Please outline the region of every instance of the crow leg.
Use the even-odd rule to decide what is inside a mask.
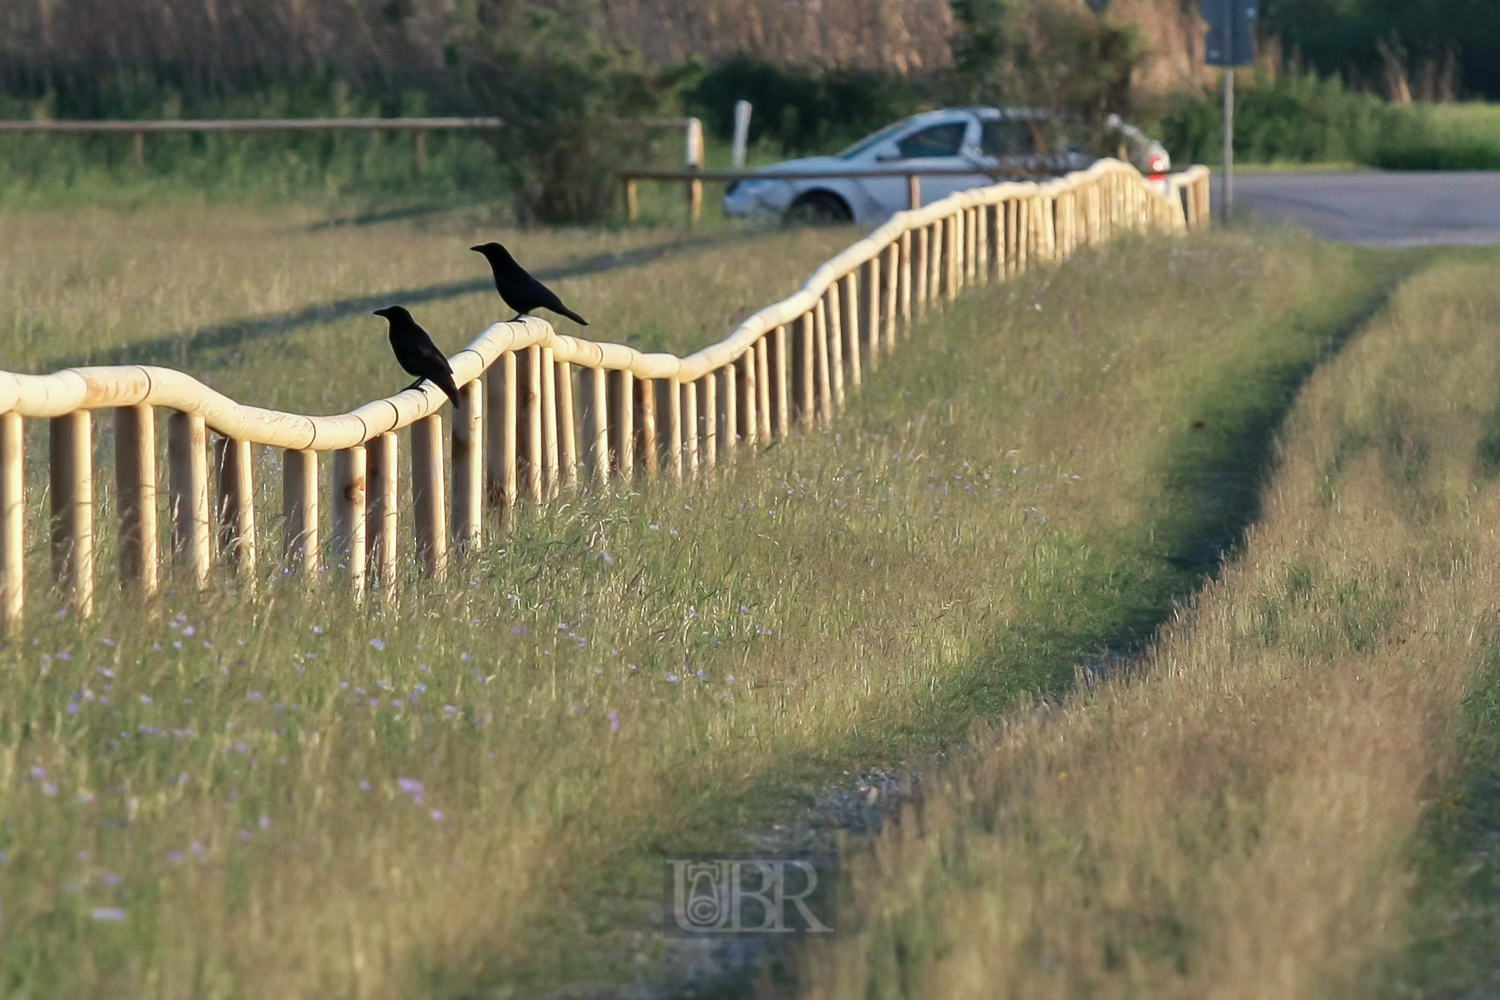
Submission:
[[[417,388],[425,381],[425,377],[419,377],[401,391],[405,391]]]

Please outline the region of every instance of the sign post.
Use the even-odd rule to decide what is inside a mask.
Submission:
[[[1200,12],[1208,25],[1205,43],[1205,60],[1207,65],[1223,67],[1224,78],[1223,89],[1224,146],[1221,201],[1223,220],[1228,223],[1233,204],[1233,145],[1234,67],[1254,64],[1255,24],[1258,14],[1258,0],[1200,0]]]

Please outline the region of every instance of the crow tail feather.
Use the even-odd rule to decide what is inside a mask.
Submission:
[[[589,325],[585,319],[565,306],[560,304],[556,310],[559,314],[585,327]]]

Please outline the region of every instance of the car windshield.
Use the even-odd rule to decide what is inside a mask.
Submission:
[[[841,159],[851,159],[877,145],[908,126],[909,119],[892,124],[861,140],[836,155]]]

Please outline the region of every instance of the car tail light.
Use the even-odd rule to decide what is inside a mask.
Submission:
[[[1164,173],[1170,169],[1170,161],[1168,157],[1161,155],[1154,155],[1150,158],[1149,165],[1149,169],[1151,173]]]

